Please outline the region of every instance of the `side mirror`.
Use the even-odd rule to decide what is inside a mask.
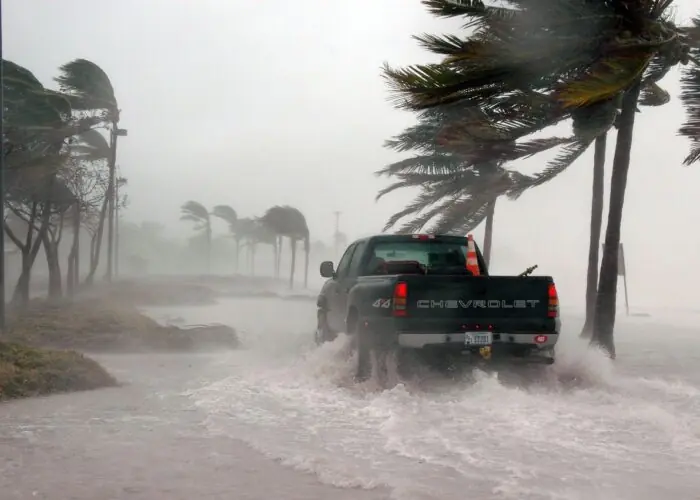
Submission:
[[[325,261],[320,264],[320,273],[322,277],[326,278],[330,278],[334,277],[335,273],[334,269],[334,265],[332,261]]]

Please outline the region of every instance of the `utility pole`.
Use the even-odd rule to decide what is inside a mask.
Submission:
[[[119,189],[121,182],[121,178],[117,178],[115,184],[115,197],[116,201],[115,206],[115,216],[114,239],[114,273],[115,277],[119,277],[119,207],[120,203],[119,196]]]
[[[4,132],[4,65],[0,63],[0,132],[3,138],[3,149],[0,158],[0,211],[3,226],[0,230],[0,250],[2,253],[0,256],[0,333],[4,333],[5,329],[5,304],[6,306],[5,295],[6,278],[5,273],[5,233],[4,229],[5,217],[5,185],[4,181],[5,167]],[[2,1],[0,0],[0,62],[4,61],[3,49],[2,26]]]
[[[334,245],[334,253],[335,257],[339,257],[339,245],[340,239],[339,220],[341,213],[340,211],[334,211],[335,219]]]
[[[110,140],[111,151],[109,164],[108,199],[108,226],[107,265],[106,278],[108,282],[111,282],[114,268],[114,233],[115,213],[116,177],[116,158],[118,137],[124,137],[128,134],[127,130],[118,128],[118,118],[112,123],[111,132],[111,142]]]

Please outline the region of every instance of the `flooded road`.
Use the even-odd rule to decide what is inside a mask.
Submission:
[[[236,299],[214,306],[185,309],[154,309],[149,312],[159,319],[181,315],[190,323],[219,322],[230,324],[239,330],[246,350],[218,355],[176,356],[116,356],[99,358],[127,387],[20,402],[0,406],[0,485],[3,500],[32,498],[61,499],[260,498],[417,499],[472,498],[476,499],[649,500],[661,498],[691,499],[700,489],[700,335],[692,320],[674,327],[654,319],[621,318],[618,330],[618,360],[613,364],[577,341],[579,324],[575,315],[568,318],[569,339],[563,342],[558,364],[526,382],[479,372],[468,381],[456,382],[433,377],[404,381],[389,391],[379,391],[371,382],[358,387],[350,383],[353,360],[346,355],[342,340],[315,350],[312,342],[313,302],[271,299]]]
[[[200,387],[225,374],[221,356],[210,355],[97,356],[119,379],[127,383],[125,387],[14,402],[0,406],[0,488],[2,500],[115,500],[119,499],[140,500],[247,499],[280,498],[294,500],[335,498],[342,499],[370,499],[383,498],[376,492],[358,492],[338,490],[319,482],[315,477],[298,473],[261,455],[241,441],[213,434],[206,430],[204,413],[196,408],[183,392],[192,387]]]

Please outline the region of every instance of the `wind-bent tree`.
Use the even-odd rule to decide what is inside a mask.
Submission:
[[[255,219],[249,218],[242,218],[237,220],[234,237],[236,244],[236,269],[238,269],[238,258],[241,246],[246,247],[246,264],[251,274],[254,274],[255,266],[255,259],[257,247],[257,241],[259,229],[259,224]]]
[[[109,199],[109,163],[112,153],[110,146],[102,133],[93,129],[79,135],[75,143],[70,146],[71,153],[78,163],[91,170],[82,170],[86,178],[90,171],[100,176],[94,180],[103,186],[103,195],[98,213],[97,225],[90,242],[90,256],[89,271],[85,283],[92,284],[102,255],[102,246],[105,222],[107,219]],[[106,169],[106,175],[101,175],[101,169]]]
[[[13,303],[22,306],[29,301],[29,286],[31,270],[40,247],[44,242],[56,210],[55,204],[60,204],[67,199],[65,182],[60,178],[61,171],[65,171],[68,158],[67,139],[92,127],[97,121],[89,117],[78,118],[73,116],[71,106],[66,96],[45,88],[30,71],[12,62],[3,60],[4,124],[3,147],[6,205],[7,209],[26,223],[27,233],[24,238],[17,236],[5,222],[4,230],[8,236],[19,248],[22,256],[22,270],[13,295]]]
[[[294,287],[294,276],[296,261],[296,247],[298,241],[303,241],[305,254],[305,275],[304,286],[308,287],[308,275],[310,244],[310,236],[308,227],[304,215],[296,208],[289,206],[273,206],[260,218],[261,222],[270,232],[278,237],[279,245],[278,260],[281,253],[281,238],[285,237],[289,238],[291,253],[290,288]],[[279,273],[279,260],[276,261],[276,273]]]
[[[449,123],[451,113],[433,113],[423,116],[421,122],[386,142],[385,146],[400,152],[413,150],[418,155],[392,164],[378,171],[377,175],[392,177],[398,180],[378,193],[377,199],[397,189],[411,187],[422,187],[421,192],[409,206],[391,217],[384,229],[388,229],[405,217],[411,215],[415,217],[400,228],[399,232],[409,233],[419,231],[433,221],[430,232],[467,234],[486,219],[485,239],[483,247],[485,261],[490,262],[493,222],[496,202],[499,196],[506,195],[516,199],[535,179],[504,168],[506,162],[530,156],[559,145],[572,142],[572,138],[557,138],[541,139],[519,144],[494,140],[494,133],[485,117],[483,123],[460,135],[459,141],[439,139],[439,135]]]
[[[194,227],[195,231],[204,231],[206,250],[206,266],[207,272],[211,272],[212,235],[211,220],[209,211],[200,202],[189,200],[181,206],[181,220],[194,222]]]
[[[90,112],[99,112],[99,118],[109,127],[110,135],[108,166],[109,171],[107,191],[107,220],[108,230],[107,267],[106,276],[109,281],[112,277],[114,254],[115,200],[117,140],[120,134],[119,123],[120,111],[112,84],[106,72],[96,64],[86,59],[76,59],[60,67],[61,74],[55,79],[58,83],[62,92],[68,95],[73,109],[77,111]]]
[[[475,30],[465,41],[455,36],[438,37],[426,35],[418,39],[429,49],[445,56],[441,64],[417,66],[401,70],[386,68],[385,73],[397,92],[399,105],[417,110],[458,102],[487,108],[495,123],[506,124],[521,131],[519,137],[569,118],[574,118],[574,126],[591,123],[575,118],[579,110],[621,99],[618,136],[612,178],[607,229],[597,297],[593,342],[602,346],[614,357],[613,331],[615,320],[617,265],[621,221],[635,114],[640,95],[664,93],[656,84],[674,64],[687,62],[687,37],[663,16],[673,0],[658,2],[632,2],[621,0],[602,2],[557,1],[531,2],[512,0],[503,6],[491,7],[479,1],[455,0],[423,0],[430,10],[440,16],[466,16]],[[603,128],[598,126],[584,134],[577,134],[580,140],[564,149],[562,156],[571,165],[611,124]],[[540,113],[528,115],[512,112],[520,107],[523,100],[531,100],[523,107],[539,109]],[[558,170],[549,168],[536,177],[536,182],[544,182]],[[532,97],[543,104],[533,106]]]
[[[229,231],[235,238],[236,232],[236,227],[238,220],[237,212],[229,205],[215,205],[211,213],[211,214],[227,223]],[[236,238],[235,270],[238,271],[239,259],[240,240]]]

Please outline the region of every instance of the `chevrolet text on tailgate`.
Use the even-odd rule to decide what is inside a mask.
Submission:
[[[558,294],[552,276],[530,276],[535,266],[516,276],[491,276],[478,247],[471,236],[425,235],[378,235],[353,242],[346,250],[336,268],[330,261],[321,263],[320,272],[327,280],[318,297],[316,340],[318,344],[334,339],[340,331],[352,336],[357,347],[357,378],[364,379],[371,373],[373,359],[380,365],[375,368],[383,372],[387,353],[396,353],[400,361],[410,355],[444,362],[457,356],[468,356],[483,361],[499,358],[552,364],[560,329]]]
[[[514,300],[510,301],[489,299],[491,300],[469,300],[465,301],[459,300],[421,300],[417,301],[417,308],[429,308],[440,309],[444,308],[453,309],[464,308],[462,309],[477,308],[521,308],[534,307],[541,301],[537,300]]]

